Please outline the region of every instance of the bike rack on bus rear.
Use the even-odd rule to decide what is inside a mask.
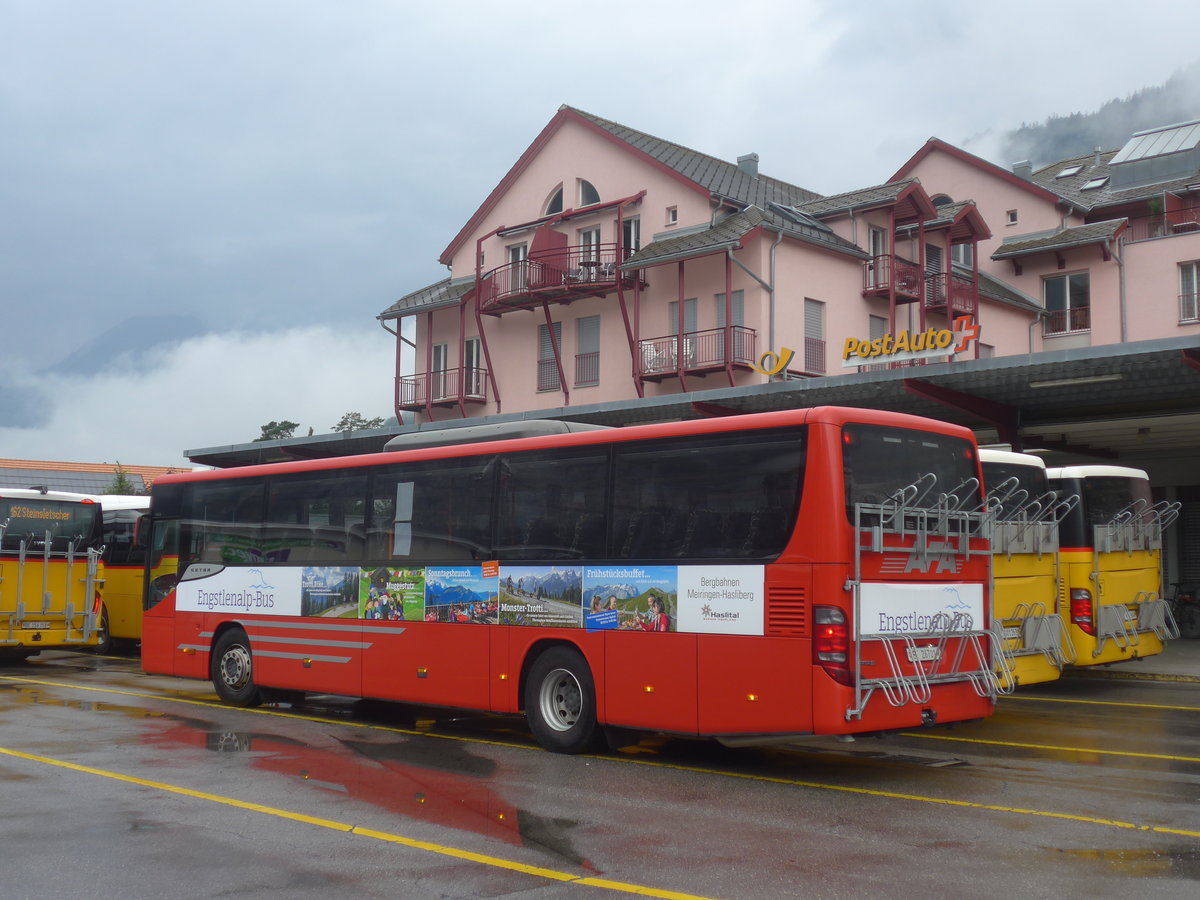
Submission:
[[[876,690],[894,707],[930,702],[934,684],[967,681],[979,696],[994,698],[1005,690],[988,661],[1002,653],[1002,643],[986,624],[977,624],[969,614],[935,614],[930,628],[922,633],[862,633],[860,591],[863,583],[862,552],[908,555],[924,571],[935,561],[945,564],[947,556],[963,560],[991,554],[989,548],[973,549],[970,539],[985,537],[985,513],[964,507],[965,498],[971,496],[978,484],[973,479],[961,497],[954,491],[940,495],[932,506],[918,506],[936,485],[936,477],[930,472],[881,503],[855,503],[855,546],[853,579],[846,586],[854,595],[854,626],[857,639],[853,645],[854,703],[845,712],[846,721],[859,719]],[[866,677],[860,644],[879,643],[891,671],[887,677]],[[962,668],[968,647],[979,664],[976,668]],[[957,639],[955,652],[947,656],[946,650],[952,638]],[[905,648],[903,661],[897,651],[897,642]],[[912,538],[911,546],[902,545]]]
[[[1140,551],[1162,551],[1164,531],[1179,517],[1181,506],[1179,502],[1161,501],[1153,505],[1140,498],[1119,512],[1106,524],[1094,526],[1094,562],[1091,580],[1098,587],[1100,583],[1100,554],[1122,552],[1129,554]],[[1096,645],[1092,656],[1099,656],[1109,639],[1122,650],[1138,645],[1141,633],[1153,633],[1162,641],[1179,639],[1180,631],[1167,601],[1156,592],[1143,590],[1130,599],[1109,603],[1096,603]],[[1160,556],[1160,585],[1162,580]]]
[[[81,540],[79,536],[69,539],[65,552],[57,553],[53,551],[53,534],[48,530],[42,539],[41,602],[37,609],[26,609],[24,601],[24,589],[27,560],[36,559],[28,554],[37,541],[31,536],[21,539],[18,546],[16,588],[16,602],[11,610],[0,611],[0,617],[7,619],[7,626],[0,638],[0,646],[19,644],[15,634],[16,628],[30,615],[45,617],[47,621],[56,621],[61,615],[65,628],[64,644],[86,644],[97,629],[96,614],[92,600],[95,592],[102,549],[90,548],[86,551],[85,576],[78,580],[84,584],[84,597],[77,610],[74,598],[74,569],[79,555],[76,551]],[[63,609],[61,613],[51,610],[50,563],[53,558],[62,558],[66,560]],[[10,522],[0,523],[0,542],[2,542]],[[78,617],[81,623],[77,630],[72,627]]]
[[[1060,523],[1079,503],[1079,495],[1060,497],[1052,490],[1036,498],[1019,485],[1018,479],[1010,478],[996,486],[988,495],[985,523],[994,556],[1003,555],[1011,560],[1014,555],[1054,556],[1056,585],[1060,582],[1059,542],[1058,531]],[[1010,638],[1005,636],[1003,622],[994,618],[993,625],[1004,666],[1008,668],[1007,678],[1011,681],[1011,667],[1017,656],[1041,654],[1060,671],[1076,661],[1076,653],[1059,614],[1049,611],[1042,601],[1018,604],[1008,621],[1015,621],[1020,631],[1020,651],[1009,647]],[[1005,681],[1006,673],[1001,671],[1001,682]]]

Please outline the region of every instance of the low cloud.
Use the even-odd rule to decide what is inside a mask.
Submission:
[[[351,329],[320,326],[275,333],[206,335],[142,357],[136,366],[119,366],[96,376],[42,375],[36,379],[9,372],[8,388],[38,397],[42,407],[36,427],[0,427],[0,444],[9,458],[93,462],[119,462],[135,465],[189,465],[184,451],[249,442],[261,435],[261,426],[275,419],[300,423],[296,435],[329,433],[345,412],[356,411],[368,418],[393,416],[394,340],[379,327]]]

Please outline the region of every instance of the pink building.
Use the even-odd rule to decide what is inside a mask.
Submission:
[[[396,410],[421,427],[485,416],[550,416],[611,424],[823,403],[886,407],[951,419],[974,427],[981,440],[1047,451],[1057,464],[1100,459],[1146,468],[1161,495],[1184,502],[1169,575],[1200,581],[1200,493],[1193,460],[1200,441],[1200,121],[1134,134],[1121,149],[1091,152],[1035,170],[1025,163],[1006,170],[934,138],[928,141],[885,183],[829,198],[760,174],[756,153],[729,163],[569,107],[562,107],[449,244],[440,258],[450,277],[405,295],[378,317],[397,337]]]

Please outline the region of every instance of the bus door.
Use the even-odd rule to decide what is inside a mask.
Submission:
[[[847,721],[861,719],[871,697],[879,692],[893,708],[929,705],[937,685],[967,683],[977,696],[994,700],[1003,687],[992,668],[994,635],[989,626],[985,582],[990,549],[983,535],[983,512],[979,509],[978,480],[960,496],[944,492],[928,506],[937,478],[931,473],[879,503],[854,503],[856,539],[851,587],[855,601],[855,640],[852,667],[855,703],[846,712]]]
[[[59,645],[94,645],[97,638],[98,587],[102,578],[99,507],[93,503],[37,497],[15,497],[7,495],[0,500],[0,648],[20,647],[37,649]]]
[[[1097,603],[1095,623],[1096,643],[1092,656],[1101,656],[1109,642],[1122,651],[1139,645],[1140,635],[1152,634],[1161,642],[1179,638],[1179,633],[1166,601],[1160,596],[1161,580],[1161,557],[1164,531],[1178,516],[1179,504],[1160,503],[1153,506],[1140,497],[1105,523],[1094,526],[1092,583],[1096,586]]]

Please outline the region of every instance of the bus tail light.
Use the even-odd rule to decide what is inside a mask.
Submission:
[[[1070,621],[1081,628],[1084,633],[1092,636],[1096,635],[1093,623],[1093,610],[1092,597],[1090,591],[1086,589],[1071,589],[1070,594]]]
[[[814,662],[839,684],[852,685],[853,679],[849,664],[849,631],[845,614],[840,608],[829,606],[815,606],[814,611],[814,642],[813,646]]]

